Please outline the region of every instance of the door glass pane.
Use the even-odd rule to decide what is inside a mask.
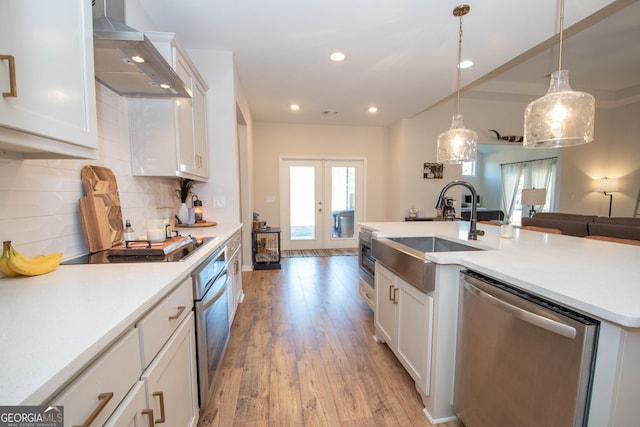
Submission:
[[[315,238],[316,227],[315,210],[315,168],[312,166],[290,166],[290,232],[291,240],[311,240]]]
[[[354,238],[354,221],[355,191],[355,167],[331,167],[331,206],[333,222],[332,225],[332,238]]]

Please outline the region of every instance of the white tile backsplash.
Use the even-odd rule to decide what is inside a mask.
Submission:
[[[123,219],[130,219],[137,234],[144,234],[146,218],[155,218],[157,214],[156,208],[163,206],[177,207],[178,200],[173,195],[176,181],[169,178],[135,177],[131,175],[131,153],[126,100],[100,84],[96,84],[99,143],[99,158],[95,160],[52,159],[18,160],[0,159],[0,240],[11,240],[16,249],[31,256],[58,251],[63,252],[63,259],[69,259],[87,252],[78,211],[78,199],[84,195],[80,178],[81,168],[86,165],[98,165],[110,168],[116,176],[122,209]]]

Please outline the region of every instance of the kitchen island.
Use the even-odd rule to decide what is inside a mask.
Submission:
[[[192,270],[239,229],[241,225],[219,225],[215,227],[181,229],[182,234],[187,235],[216,237],[182,261],[126,264],[60,265],[55,271],[41,276],[0,279],[0,364],[0,405],[38,405],[45,404],[99,356],[103,351],[120,338],[146,313],[189,276]]]
[[[589,421],[590,426],[619,426],[634,425],[640,417],[640,409],[634,399],[640,392],[640,368],[637,362],[640,358],[640,247],[595,241],[570,236],[556,235],[515,229],[513,239],[499,238],[500,227],[480,224],[478,228],[486,232],[475,241],[467,241],[469,222],[416,223],[412,222],[382,222],[359,224],[373,233],[374,237],[394,237],[435,236],[461,242],[485,250],[481,251],[427,253],[425,258],[437,264],[470,269],[589,315],[601,321],[594,376]]]

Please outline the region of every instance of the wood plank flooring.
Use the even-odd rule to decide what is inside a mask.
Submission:
[[[386,345],[374,343],[373,313],[358,295],[358,266],[356,256],[288,258],[282,260],[282,270],[243,272],[244,302],[239,305],[232,327],[230,342],[217,378],[213,399],[201,417],[198,427],[235,426],[431,426],[422,412],[421,400],[410,377]],[[459,427],[459,423],[445,423],[443,427]]]

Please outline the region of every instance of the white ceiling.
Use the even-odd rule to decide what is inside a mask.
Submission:
[[[455,90],[455,66],[457,59],[458,18],[451,14],[460,1],[440,0],[138,0],[154,30],[175,32],[188,49],[232,50],[238,72],[254,121],[261,122],[386,126],[402,118],[409,118],[451,95]],[[471,84],[478,91],[526,91],[541,97],[548,85],[547,75],[557,67],[558,4],[556,0],[484,0],[471,4],[471,12],[463,18],[463,57],[474,59],[475,66],[462,72],[463,87]],[[589,91],[600,101],[599,96],[612,100],[638,93],[640,81],[640,0],[565,0],[565,21],[564,68],[569,70],[573,89]],[[332,63],[327,56],[335,50],[343,51],[348,57],[343,63]],[[380,111],[373,116],[366,111],[370,105],[376,105]],[[293,113],[288,107],[292,103],[301,104],[301,110]],[[554,52],[534,48],[544,41]],[[610,3],[609,7],[582,22],[582,20]],[[583,27],[590,27],[575,35],[571,35]],[[323,114],[327,110],[338,114]]]

